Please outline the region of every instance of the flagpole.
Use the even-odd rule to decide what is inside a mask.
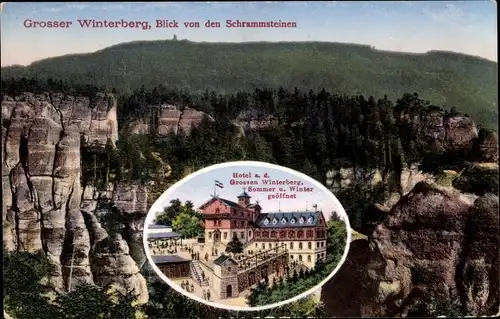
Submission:
[[[216,181],[214,181],[214,197],[216,197]]]

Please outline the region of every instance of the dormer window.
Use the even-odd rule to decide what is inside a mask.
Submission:
[[[311,224],[313,223],[313,217],[309,217],[308,219],[308,223]]]
[[[274,226],[275,225],[276,225],[278,221],[275,217],[272,222]]]
[[[302,216],[299,220],[299,223],[302,224],[304,223],[304,219]]]
[[[281,222],[282,224],[286,224],[287,221],[286,218],[282,218]]]
[[[264,224],[267,225],[268,225],[269,221],[270,220],[266,218],[264,221]]]
[[[291,224],[295,224],[296,223],[296,219],[294,218],[293,217],[290,221]]]

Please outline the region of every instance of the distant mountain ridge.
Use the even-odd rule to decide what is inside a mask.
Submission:
[[[51,78],[77,84],[91,83],[100,86],[111,86],[122,92],[161,84],[197,92],[213,90],[219,93],[232,93],[238,91],[253,90],[258,87],[311,89],[315,90],[323,88],[342,94],[359,94],[396,99],[406,92],[418,92],[420,96],[434,104],[457,108],[471,115],[476,122],[486,127],[496,128],[498,124],[498,63],[482,58],[448,51],[430,51],[426,53],[410,53],[383,51],[367,45],[320,42],[260,42],[226,43],[193,42],[185,40],[159,40],[155,41],[136,41],[115,45],[93,53],[74,54],[40,60],[28,66],[2,67],[2,78],[36,77],[42,79]]]

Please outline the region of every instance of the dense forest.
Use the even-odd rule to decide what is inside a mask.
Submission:
[[[470,115],[479,123],[489,128],[497,128],[498,90],[498,63],[479,58],[457,53],[434,51],[423,54],[414,54],[380,51],[365,45],[314,42],[258,43],[199,43],[187,41],[164,40],[160,41],[142,41],[119,44],[93,53],[70,55],[37,61],[26,67],[16,66],[2,68],[2,79],[17,78],[60,79],[69,83],[74,87],[90,83],[100,86],[109,86],[128,94],[144,85],[150,91],[161,82],[164,86],[200,94],[207,90],[227,94],[267,87],[277,89],[281,86],[290,91],[295,87],[302,91],[313,90],[318,93],[322,88],[342,94],[382,97],[386,94],[390,100],[395,100],[407,92],[417,92],[432,103],[449,107],[454,106]]]
[[[332,169],[344,167],[372,169],[397,172],[412,164],[419,164],[421,170],[438,173],[446,169],[461,171],[475,160],[476,153],[470,148],[457,149],[453,145],[437,142],[429,130],[429,119],[433,117],[468,116],[457,111],[455,107],[448,109],[433,105],[423,99],[416,93],[406,93],[394,102],[386,97],[378,99],[361,95],[342,95],[324,90],[314,91],[287,90],[257,89],[252,92],[241,92],[225,95],[207,91],[201,94],[197,94],[166,88],[161,85],[148,91],[144,87],[130,94],[118,94],[118,115],[119,127],[123,129],[129,121],[151,117],[157,105],[165,102],[182,108],[188,106],[207,113],[205,119],[187,135],[182,132],[166,136],[131,134],[122,129],[116,148],[109,146],[98,151],[84,146],[82,150],[82,174],[83,184],[92,183],[102,187],[108,182],[123,181],[147,183],[153,182],[151,197],[153,201],[170,185],[190,173],[207,166],[218,163],[237,160],[254,160],[279,164],[302,172],[325,184],[327,173]],[[59,92],[92,96],[107,89],[89,85],[73,87],[63,81],[27,79],[17,80],[2,80],[2,94],[16,95],[23,91],[38,92]],[[385,196],[384,190],[376,191],[370,199],[357,197],[367,191],[355,190],[347,194],[337,194],[348,206],[355,205],[348,214],[358,210],[356,206],[369,206],[376,198]],[[263,120],[269,124],[242,133],[240,124],[251,119]],[[481,128],[479,136],[487,136],[489,131]],[[107,91],[116,92],[113,88]]]
[[[98,152],[94,149],[82,148],[82,178],[84,185],[90,183],[103,186],[108,182],[128,181],[150,183],[153,200],[170,185],[191,172],[215,163],[234,160],[257,160],[270,162],[294,168],[325,183],[326,172],[336,167],[362,167],[396,171],[411,163],[420,163],[424,170],[435,172],[448,168],[460,170],[474,160],[474,155],[467,149],[458,151],[435,142],[426,130],[425,119],[434,113],[444,117],[462,115],[454,108],[438,107],[423,99],[416,93],[404,93],[394,101],[385,96],[380,98],[341,94],[325,90],[302,90],[298,88],[258,89],[252,91],[222,94],[209,91],[197,93],[160,86],[150,88],[142,87],[130,93],[122,93],[118,90],[91,85],[78,85],[60,80],[2,79],[2,95],[14,96],[22,92],[62,92],[66,94],[91,96],[104,90],[118,95],[119,127],[123,128],[129,121],[149,116],[154,105],[162,103],[193,107],[211,116],[214,120],[207,117],[187,135],[182,132],[166,136],[121,134],[115,148],[109,145]],[[98,313],[101,318],[133,317],[142,312],[154,319],[174,313],[179,317],[228,317],[236,314],[204,306],[185,298],[150,277],[150,300],[145,307],[135,307],[130,301],[134,296],[109,293],[98,287],[83,285],[68,295],[46,296],[47,288],[39,281],[52,271],[45,257],[22,252],[8,253],[4,248],[4,304],[9,313],[19,318],[58,318],[62,312],[66,314],[65,318],[89,318]],[[259,315],[268,315],[321,316],[321,310],[307,300]],[[273,123],[242,133],[236,122],[254,117],[267,119],[271,116]],[[458,183],[483,185],[483,181],[477,181],[474,176],[464,176]],[[489,177],[498,190],[498,175]],[[351,201],[361,203],[363,199],[350,194]],[[163,172],[166,163],[172,169],[168,175]],[[2,125],[9,127],[8,119],[3,119]],[[116,220],[110,227],[116,229]]]

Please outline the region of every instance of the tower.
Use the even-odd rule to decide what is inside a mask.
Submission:
[[[237,197],[238,199],[238,204],[244,207],[247,207],[250,203],[250,198],[251,198],[246,192],[245,188],[243,188],[243,192]]]

